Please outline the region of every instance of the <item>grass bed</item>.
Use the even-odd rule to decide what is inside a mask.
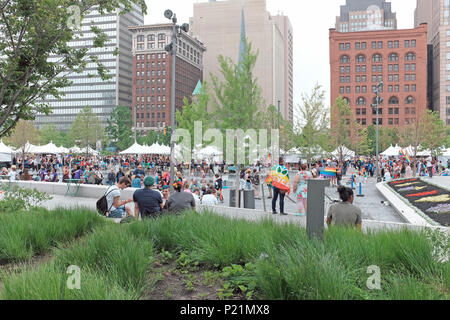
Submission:
[[[77,243],[66,249],[59,248],[54,250],[54,260],[37,268],[27,268],[20,273],[8,272],[3,275],[3,281],[4,289],[0,298],[6,300],[32,300],[36,299],[55,300],[134,300],[138,299],[145,285],[148,268],[153,258],[153,246],[150,240],[135,238],[124,225],[108,224],[96,229],[94,233],[83,241]],[[79,266],[81,275],[80,290],[68,290],[66,283],[69,276],[66,272],[69,266]]]
[[[0,263],[4,264],[19,261],[23,261],[46,251],[62,242],[66,242],[90,232],[97,225],[104,223],[104,220],[95,213],[87,209],[70,210],[60,209],[51,211],[41,208],[36,208],[29,211],[13,212],[0,213]]]
[[[231,291],[244,297],[238,288],[252,289],[251,299],[285,300],[330,299],[337,300],[364,299],[450,299],[450,262],[439,262],[434,254],[436,241],[424,232],[420,233],[405,230],[394,232],[383,232],[364,234],[356,230],[334,228],[327,231],[323,242],[308,240],[305,230],[293,225],[279,225],[270,220],[254,223],[238,220],[232,220],[209,213],[190,212],[178,216],[165,216],[158,219],[123,225],[108,225],[98,228],[84,241],[77,243],[68,249],[56,249],[53,261],[37,269],[28,269],[20,273],[10,273],[4,277],[3,299],[139,299],[143,292],[150,266],[156,251],[171,252],[185,261],[190,261],[206,270],[227,270],[225,280],[229,285],[224,292],[227,299]],[[61,284],[67,277],[66,270],[69,265],[78,265],[81,269],[82,277],[81,290],[74,292],[65,290]],[[366,273],[370,266],[379,266],[381,274],[381,290],[368,290],[366,283],[371,274]]]

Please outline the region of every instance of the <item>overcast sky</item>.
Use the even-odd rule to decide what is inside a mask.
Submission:
[[[280,12],[288,16],[292,24],[294,35],[294,104],[301,103],[301,93],[309,93],[317,82],[326,90],[326,106],[329,106],[329,89],[330,85],[329,62],[329,28],[335,28],[335,17],[339,14],[340,6],[345,4],[346,0],[266,0],[267,9],[273,16]],[[168,22],[163,15],[164,9],[170,9],[176,13],[179,23],[188,23],[190,18],[193,14],[193,4],[197,2],[207,2],[204,0],[146,0],[149,12],[145,18],[145,24]],[[397,13],[398,29],[414,28],[414,18],[415,0],[391,0],[393,11]]]

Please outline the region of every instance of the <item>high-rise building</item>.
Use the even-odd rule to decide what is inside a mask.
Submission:
[[[172,55],[166,52],[165,47],[172,42],[172,24],[157,24],[153,25],[133,26],[129,28],[133,35],[132,53],[133,57],[132,74],[132,113],[135,120],[137,130],[143,135],[150,130],[159,130],[171,125],[171,115],[172,65]],[[201,42],[193,38],[182,30],[178,37],[176,67],[175,109],[182,109],[184,96],[190,99],[199,81],[203,81],[203,54],[206,49]]]
[[[53,108],[53,113],[49,115],[37,115],[35,123],[38,128],[46,124],[54,124],[59,130],[69,130],[79,112],[86,106],[90,106],[104,125],[114,109],[117,105],[131,106],[132,98],[132,80],[130,72],[132,65],[131,49],[132,45],[132,35],[127,26],[143,24],[144,18],[141,7],[133,4],[131,11],[120,15],[119,8],[116,12],[100,14],[97,10],[90,11],[81,22],[81,32],[74,33],[80,38],[70,42],[69,46],[77,48],[91,48],[86,56],[95,55],[108,70],[112,78],[107,80],[102,80],[97,71],[97,64],[90,62],[82,73],[71,73],[66,77],[72,82],[72,86],[60,89],[66,94],[60,102],[52,96],[47,96],[46,102]],[[103,48],[93,48],[93,42],[95,35],[90,31],[92,25],[99,28],[107,35],[108,39]],[[62,57],[50,56],[50,61],[57,61]],[[119,55],[113,54],[118,47]]]
[[[385,100],[379,107],[379,124],[384,126],[395,127],[407,125],[416,121],[417,117],[427,109],[427,78],[422,75],[427,75],[427,24],[422,24],[418,28],[402,30],[354,32],[342,33],[330,28],[330,48],[331,106],[339,96],[343,97],[348,103],[357,122],[363,127],[376,123],[375,109],[370,106],[374,103],[376,86],[382,81],[384,85],[380,96]],[[331,119],[331,126],[337,119]]]
[[[432,109],[440,114],[440,118],[445,122],[447,126],[450,126],[450,0],[417,0],[417,6],[415,12],[415,25],[417,26],[423,23],[428,23],[428,28],[429,60],[431,65],[429,77],[431,78],[431,95],[429,103]]]
[[[384,0],[347,0],[345,5],[341,6],[340,11],[340,16],[336,17],[336,30],[340,32],[352,32],[378,30],[397,30],[397,24],[396,13],[393,13],[391,9],[391,3]]]
[[[293,117],[293,31],[288,17],[283,15],[273,16],[266,10],[266,0],[229,0],[225,1],[212,1],[194,4],[194,12],[190,22],[191,29],[190,34],[203,42],[207,49],[204,55],[203,65],[207,82],[211,83],[210,73],[221,78],[218,55],[231,58],[234,62],[238,64],[240,41],[243,20],[245,24],[245,33],[248,40],[252,45],[252,50],[258,53],[258,57],[254,70],[254,74],[262,91],[262,97],[267,105],[273,104],[276,108],[280,103],[280,111],[285,119],[292,121]]]

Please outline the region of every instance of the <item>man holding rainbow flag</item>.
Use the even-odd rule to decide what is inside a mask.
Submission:
[[[277,214],[276,209],[276,203],[279,195],[280,197],[280,214],[287,215],[284,211],[284,200],[286,193],[290,194],[291,187],[289,178],[288,169],[284,164],[284,160],[280,156],[279,161],[279,165],[273,167],[265,182],[273,188],[274,192],[272,203],[272,208],[273,214]]]

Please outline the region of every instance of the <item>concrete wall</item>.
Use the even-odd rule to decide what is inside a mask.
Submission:
[[[251,209],[233,208],[218,206],[213,207],[200,205],[197,211],[201,212],[207,210],[228,218],[235,219],[243,219],[249,221],[260,221],[266,219],[271,219],[278,223],[292,223],[305,228],[306,226],[306,218],[291,215],[287,216],[274,215],[269,212],[260,211]],[[363,232],[369,231],[400,230],[404,228],[417,231],[427,228],[440,230],[450,235],[450,228],[442,227],[436,227],[428,225],[405,224],[370,220],[363,220]],[[0,180],[0,185],[16,185],[22,188],[35,189],[41,192],[46,192],[53,195],[60,195],[64,196],[67,190],[67,184],[59,183],[31,182],[9,182]],[[108,186],[86,185],[80,185],[80,197],[98,199],[105,194]],[[127,199],[131,198],[136,189],[129,188],[121,192],[121,199]],[[325,224],[325,216],[324,218],[324,226]]]

